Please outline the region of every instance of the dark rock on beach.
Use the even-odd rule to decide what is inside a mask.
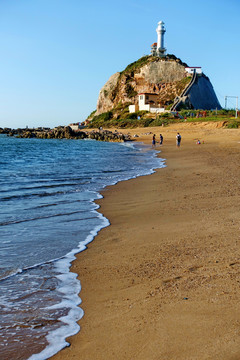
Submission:
[[[84,139],[88,138],[100,141],[115,142],[122,142],[131,140],[131,136],[123,134],[116,131],[112,132],[108,130],[90,131],[74,130],[69,126],[59,126],[53,129],[47,128],[36,128],[29,129],[31,128],[20,129],[0,128],[0,133],[5,134],[9,136],[14,136],[20,138],[29,138],[52,139]]]

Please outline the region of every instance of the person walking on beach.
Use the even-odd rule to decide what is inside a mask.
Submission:
[[[156,143],[156,137],[155,139],[156,135],[154,133],[152,140],[152,147],[155,147]]]
[[[181,136],[179,132],[178,131],[176,138],[176,143],[177,147],[180,147],[181,141]]]
[[[163,143],[163,137],[161,133],[160,135],[160,145],[164,144]]]

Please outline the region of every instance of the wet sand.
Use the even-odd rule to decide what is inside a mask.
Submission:
[[[125,130],[133,134],[139,134],[139,139],[151,144],[152,134],[146,135],[149,131],[155,133],[158,141],[160,132],[164,138],[160,156],[166,159],[166,168],[157,170],[155,174],[123,182],[103,190],[104,199],[100,200],[101,212],[110,220],[111,226],[102,230],[85,252],[78,254],[71,271],[78,272],[82,288],[80,295],[85,316],[79,322],[81,329],[78,334],[68,339],[71,345],[52,358],[59,360],[76,359],[87,360],[102,359],[133,360],[150,360],[154,359],[169,360],[201,360],[205,359],[234,360],[240,359],[240,286],[240,208],[239,204],[240,188],[240,130],[220,128],[221,124],[181,124],[163,128]],[[182,143],[180,149],[176,148],[175,139],[177,130],[182,134]],[[196,139],[204,140],[204,144],[196,145]]]

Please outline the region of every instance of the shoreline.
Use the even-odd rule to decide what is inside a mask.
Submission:
[[[139,161],[143,161],[144,169],[137,165],[137,169],[135,168],[123,175],[121,179],[112,179],[111,184],[109,180],[108,181],[109,185],[104,185],[101,190],[96,191],[95,199],[91,201],[95,207],[91,212],[94,212],[99,219],[101,219],[101,224],[92,229],[84,241],[80,241],[79,245],[66,254],[63,258],[56,259],[52,262],[56,262],[55,268],[59,270],[56,272],[68,279],[68,283],[62,284],[62,291],[60,287],[59,289],[64,295],[62,302],[56,306],[64,308],[66,303],[70,310],[67,315],[65,315],[59,318],[63,324],[56,329],[49,332],[46,338],[47,345],[38,353],[32,354],[29,359],[33,360],[49,358],[68,346],[66,339],[73,336],[79,332],[79,327],[78,323],[82,318],[84,313],[81,307],[81,298],[77,295],[80,294],[81,288],[80,280],[78,278],[78,283],[73,285],[73,280],[77,275],[71,271],[70,272],[71,265],[76,258],[76,255],[81,253],[86,250],[89,245],[96,237],[99,232],[104,228],[110,225],[109,221],[99,210],[98,200],[103,198],[102,192],[109,187],[114,186],[120,182],[136,178],[140,176],[145,176],[154,173],[155,166],[156,167],[160,168],[164,166],[161,158],[157,156],[157,152],[148,145],[138,142],[137,143],[131,142],[131,144],[121,144],[125,147],[129,148],[134,148],[136,153],[136,158],[140,156]],[[68,286],[70,282],[72,286]],[[138,151],[140,155],[137,155]]]
[[[161,130],[165,138],[160,156],[166,158],[167,167],[159,169],[153,174],[122,182],[107,188],[101,192],[105,198],[96,202],[101,206],[99,211],[110,220],[111,226],[102,229],[93,242],[88,245],[88,250],[78,254],[70,270],[79,274],[82,288],[80,295],[84,316],[79,322],[81,329],[79,333],[69,339],[71,346],[59,352],[51,359],[74,359],[76,355],[82,359],[154,359],[160,357],[164,359],[232,359],[239,355],[236,335],[239,320],[237,300],[239,291],[236,285],[239,251],[236,245],[239,238],[237,224],[239,214],[237,197],[239,191],[233,184],[239,180],[239,167],[237,162],[240,134],[239,130],[205,129],[196,126],[189,128],[177,125],[183,137],[183,141],[180,149],[175,148],[176,129],[173,127],[152,129],[158,134]],[[130,130],[131,134],[139,132],[138,141],[150,142],[151,135],[140,135],[153,130],[147,128]],[[195,138],[204,136],[204,145],[195,145]],[[226,240],[231,233],[232,240]],[[230,284],[226,290],[226,280]],[[226,224],[219,220],[226,219]]]

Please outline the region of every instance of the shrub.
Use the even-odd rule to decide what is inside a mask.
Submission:
[[[129,119],[121,119],[114,121],[114,126],[118,127],[119,128],[135,128],[141,126],[139,122],[139,120],[135,119],[131,119],[127,118]]]
[[[96,120],[100,120],[105,121],[110,120],[113,116],[112,112],[110,111],[103,113],[96,116],[94,116],[93,121]]]
[[[121,74],[125,74],[130,73],[134,71],[139,68],[140,68],[149,62],[149,59],[150,61],[152,57],[147,55],[148,56],[144,56],[136,61],[128,65],[125,69],[125,70],[122,71]]]
[[[173,118],[173,115],[171,113],[167,112],[166,112],[161,115],[157,117],[159,118]]]
[[[231,109],[232,110],[224,109],[220,109],[222,110],[218,110],[218,115],[224,115],[231,116],[235,116],[235,110]]]
[[[95,110],[91,112],[87,119],[90,118],[92,118],[96,112],[98,110]]]
[[[174,119],[166,118],[161,117],[163,118],[158,117],[158,118],[152,121],[150,126],[166,126],[174,121],[172,120]]]
[[[190,82],[192,78],[191,76],[189,77],[190,76],[186,77],[176,83],[176,89],[179,95],[181,95],[179,94],[183,92],[183,91]]]
[[[194,117],[195,117],[198,111],[194,110],[182,110],[177,113],[184,118],[185,117],[191,117],[191,115],[192,113]]]
[[[129,114],[125,117],[128,119],[137,119],[138,117],[138,116],[136,112],[134,113],[127,113]]]
[[[94,116],[92,120],[88,126],[89,128],[93,128],[98,127],[105,126],[107,121],[111,120],[113,116],[113,113],[110,111],[103,113],[96,116]]]
[[[227,124],[227,128],[231,129],[235,129],[239,127],[239,121],[237,120],[231,120],[233,121],[229,121]]]
[[[139,126],[144,127],[152,126],[152,124],[154,120],[155,119],[149,118],[145,119],[143,119],[139,121]]]
[[[131,84],[127,84],[126,87],[126,91],[128,98],[131,98],[136,96],[137,94],[137,93],[134,89]]]

